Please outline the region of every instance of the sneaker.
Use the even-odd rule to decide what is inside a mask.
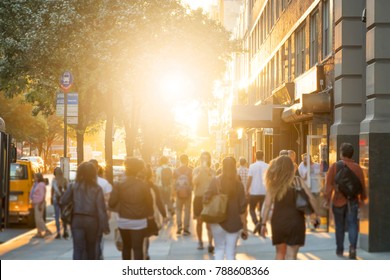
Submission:
[[[44,235],[44,237],[48,237],[52,235],[52,232],[49,230],[47,230]]]
[[[208,247],[208,252],[212,254],[213,252],[214,254],[214,246],[210,245]]]
[[[203,250],[204,249],[203,244],[204,243],[200,242],[199,241],[197,249],[199,250]]]
[[[181,229],[177,230],[176,234],[179,235],[181,235],[181,230],[179,230]]]
[[[68,233],[66,232],[64,232],[63,237],[64,239],[68,239],[69,237]]]
[[[61,239],[61,237],[60,233],[57,233],[56,237],[54,238],[57,239]]]
[[[184,236],[188,236],[192,234],[187,230],[186,229],[183,233]]]

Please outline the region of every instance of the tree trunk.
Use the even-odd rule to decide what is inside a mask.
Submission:
[[[76,129],[77,145],[77,165],[80,165],[84,160],[84,141],[85,129]]]
[[[106,179],[111,183],[113,183],[113,148],[112,138],[113,126],[114,119],[112,111],[112,101],[111,101],[107,108],[106,115],[106,119],[105,140],[105,150],[106,170],[105,168],[106,174]]]
[[[153,134],[152,127],[147,125],[144,125],[143,130],[143,143],[141,153],[144,160],[147,163],[151,161],[151,158],[154,152],[154,146],[156,139]]]
[[[135,155],[132,153],[134,152],[135,140],[135,134],[133,131],[132,125],[130,121],[124,123],[125,132],[126,134],[125,143],[127,156],[131,157],[131,156]]]
[[[124,127],[125,125],[126,138],[125,143],[126,141],[126,148],[127,156],[134,156],[135,142],[137,134],[138,122],[138,111],[139,113],[138,103],[134,100],[133,100],[131,108],[131,112],[130,119],[126,121]]]

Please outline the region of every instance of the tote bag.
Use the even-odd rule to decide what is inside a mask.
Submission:
[[[210,201],[206,204],[203,205],[203,209],[201,213],[201,219],[207,223],[220,223],[226,220],[227,205],[228,199],[228,195],[220,193],[220,179],[217,179],[217,194],[211,197]]]

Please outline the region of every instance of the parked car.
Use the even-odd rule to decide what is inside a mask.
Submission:
[[[37,156],[24,156],[26,157],[22,157],[21,160],[29,161],[32,162],[33,166],[39,171],[37,172],[43,172],[45,168],[43,159],[41,157]]]
[[[118,158],[114,158],[113,161],[113,179],[114,183],[119,181],[120,177],[124,175],[125,172],[124,159]]]
[[[10,184],[9,207],[9,221],[12,223],[21,223],[25,222],[31,228],[35,227],[34,209],[31,203],[30,196],[30,192],[32,187],[34,183],[34,173],[39,172],[34,166],[32,161],[23,160],[19,160],[15,163],[11,163],[10,170]],[[46,184],[48,184],[48,180],[46,179]],[[46,217],[46,212],[43,216]]]

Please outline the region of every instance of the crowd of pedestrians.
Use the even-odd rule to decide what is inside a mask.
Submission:
[[[71,183],[67,182],[60,168],[55,168],[52,186],[52,203],[54,207],[57,233],[56,238],[61,239],[61,207],[73,202],[72,220],[70,226],[62,219],[63,238],[68,239],[68,225],[71,229],[74,259],[104,259],[103,235],[110,232],[108,221],[111,217],[115,219],[122,245],[122,259],[127,260],[133,259],[137,260],[150,259],[149,250],[149,238],[154,235],[169,221],[176,229],[176,235],[185,237],[193,235],[190,230],[191,218],[195,219],[195,235],[198,241],[195,249],[204,250],[203,230],[207,231],[207,251],[217,260],[227,259],[232,260],[236,258],[236,251],[239,238],[246,240],[249,234],[247,220],[251,219],[254,226],[251,232],[265,238],[270,230],[272,234],[272,243],[275,247],[275,259],[297,259],[298,250],[305,244],[306,227],[315,231],[318,225],[321,211],[330,207],[335,220],[336,238],[336,254],[341,257],[344,252],[345,225],[348,224],[349,250],[349,257],[355,260],[358,235],[358,215],[359,207],[366,199],[363,173],[359,165],[352,161],[353,149],[351,144],[343,143],[340,148],[341,161],[332,165],[327,173],[307,154],[303,154],[299,166],[296,162],[296,153],[291,150],[282,150],[279,155],[268,163],[264,162],[264,154],[261,150],[255,153],[256,160],[248,166],[248,161],[242,157],[237,164],[235,157],[227,157],[219,164],[214,166],[210,152],[202,152],[194,165],[186,154],[181,155],[175,169],[166,156],[161,157],[157,168],[153,170],[152,166],[137,158],[127,158],[124,163],[125,171],[121,179],[112,186],[103,176],[103,170],[96,160],[82,163],[78,168],[75,182]],[[45,189],[42,174],[36,174],[31,196],[35,210],[37,229],[37,237],[43,237],[51,234],[43,222]],[[336,183],[336,177],[342,164],[350,168],[362,184],[362,192],[352,198],[345,196]],[[202,217],[203,208],[219,193],[227,197],[226,218],[220,223],[206,223]],[[306,198],[314,213],[306,214],[298,209],[296,204],[297,192],[301,189],[306,194]],[[326,174],[326,184],[319,179]]]

